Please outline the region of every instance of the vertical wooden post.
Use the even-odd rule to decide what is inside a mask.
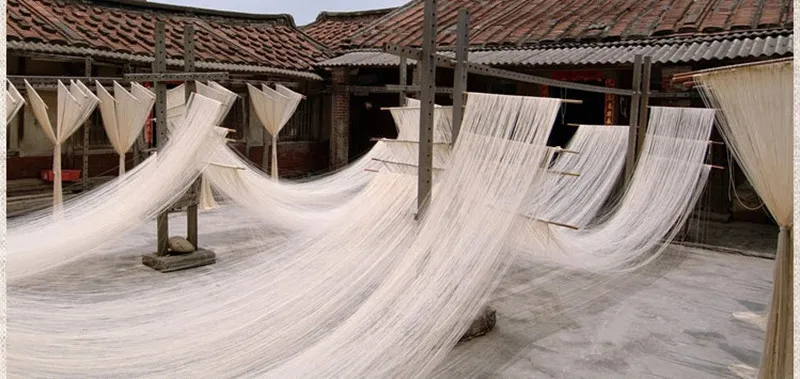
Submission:
[[[154,83],[156,96],[155,109],[156,117],[157,139],[156,143],[159,150],[164,146],[167,138],[166,95],[166,83],[162,81],[157,81]],[[165,24],[163,20],[156,21],[155,40],[155,60],[153,64],[153,73],[159,73],[166,72]],[[157,217],[157,255],[166,255],[168,251],[168,210],[166,210]]]
[[[643,62],[643,73],[641,86],[642,90],[640,104],[639,123],[637,133],[638,137],[637,148],[637,161],[638,163],[638,158],[641,154],[644,145],[649,115],[649,97],[652,61],[650,56],[645,56]]]
[[[89,145],[90,141],[91,117],[83,124],[83,135],[82,158],[81,187],[83,191],[87,191],[89,188]],[[92,75],[92,61],[91,57],[85,57],[85,76],[90,79]]]
[[[269,170],[270,165],[269,161],[271,153],[271,143],[272,139],[268,132],[264,129],[262,133],[262,142],[263,146],[262,157],[262,170],[266,173],[271,174]]]
[[[452,139],[451,143],[455,144],[459,133],[462,121],[467,87],[467,75],[466,64],[468,57],[469,35],[469,16],[467,8],[463,8],[458,11],[457,28],[456,63],[454,77],[453,108],[452,131]]]
[[[189,203],[186,210],[187,214],[187,240],[196,248],[198,248],[198,203],[200,178],[190,186],[188,195]],[[184,51],[184,70],[187,72],[195,72],[195,66],[194,26],[190,23],[184,25],[183,45]],[[185,84],[187,107],[190,95],[196,90],[194,80],[187,80]]]
[[[632,96],[629,115],[630,115],[628,140],[627,149],[625,171],[625,184],[629,185],[634,172],[636,156],[636,130],[638,126],[638,119],[640,112],[641,79],[642,55],[636,55],[634,59],[633,78],[632,88],[634,92]]]
[[[407,77],[407,59],[404,57],[400,57],[399,70],[399,84],[403,86],[408,84]],[[406,91],[401,91],[399,95],[399,106],[406,106]]]
[[[424,19],[421,62],[418,62],[421,83],[420,94],[421,107],[420,112],[418,170],[418,206],[417,219],[422,216],[430,200],[432,185],[432,161],[433,145],[432,141],[433,133],[434,113],[435,79],[436,66],[434,60],[436,44],[436,0],[425,0],[424,9]]]

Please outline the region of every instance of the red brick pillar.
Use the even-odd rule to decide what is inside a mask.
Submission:
[[[348,85],[348,71],[344,68],[337,68],[332,71],[333,94],[332,95],[332,112],[330,134],[330,167],[333,169],[340,168],[348,163],[349,145],[349,118],[350,98],[349,93],[344,86]]]

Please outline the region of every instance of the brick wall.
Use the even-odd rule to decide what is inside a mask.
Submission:
[[[279,143],[278,148],[279,171],[282,177],[295,177],[326,171],[328,167],[328,144],[324,142],[309,142],[303,141],[297,142],[288,141]],[[42,170],[52,169],[52,156],[36,156],[32,157],[7,157],[7,180],[39,178]],[[118,156],[114,154],[98,154],[89,156],[89,176],[116,176],[118,172]],[[78,151],[72,160],[73,164],[69,164],[66,156],[62,158],[62,169],[82,170],[82,155]],[[256,165],[262,164],[263,147],[251,147],[249,159]],[[127,161],[126,170],[133,169],[132,153],[125,156]],[[238,144],[233,146],[244,155],[247,147],[243,144]]]
[[[350,95],[345,89],[337,86],[343,86],[348,84],[348,73],[346,68],[337,68],[332,71],[332,81],[334,88],[332,96],[331,107],[332,114],[331,118],[330,137],[330,168],[338,168],[344,166],[348,161],[349,143]]]
[[[282,142],[278,142],[278,170],[281,177],[296,177],[326,171],[328,167],[328,144],[323,142],[297,141],[299,142],[290,141]],[[256,166],[263,167],[263,147],[250,147],[249,158]],[[246,147],[243,143],[234,146],[239,152],[245,155]],[[271,162],[268,161],[267,168]]]
[[[7,180],[11,180],[39,178],[41,170],[47,170],[52,169],[53,160],[53,156],[31,156],[27,157],[7,157]],[[98,154],[89,156],[89,174],[91,177],[100,176],[116,176],[118,172],[118,155],[114,154]],[[70,165],[66,156],[62,157],[62,170],[82,170],[82,153],[76,152]],[[132,169],[132,154],[127,154],[126,159],[128,162],[126,169]]]

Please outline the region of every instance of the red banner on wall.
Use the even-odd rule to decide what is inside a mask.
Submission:
[[[605,94],[604,120],[605,125],[615,125],[615,112],[616,96],[613,94]],[[616,81],[608,77],[605,81],[605,87],[610,88],[616,88]]]
[[[551,78],[556,80],[565,81],[575,82],[584,81],[599,81],[603,80],[603,76],[600,71],[580,70],[571,70],[569,71],[558,71],[551,74]]]
[[[539,85],[539,97],[550,97],[549,94],[549,86],[543,85]]]

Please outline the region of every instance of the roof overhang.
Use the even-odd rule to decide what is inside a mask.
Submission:
[[[149,56],[117,52],[88,48],[59,45],[37,42],[7,41],[7,51],[13,51],[55,54],[118,60],[134,63],[148,64],[154,61],[154,57]],[[276,75],[314,81],[323,79],[316,73],[245,64],[198,61],[194,65],[199,69],[244,73]],[[173,67],[184,67],[183,59],[167,59],[167,65]]]
[[[681,64],[706,61],[781,57],[793,54],[793,33],[780,34],[782,35],[754,36],[743,35],[727,38],[678,40],[643,42],[576,45],[565,47],[512,48],[470,51],[468,58],[470,62],[489,65],[527,66],[610,65],[632,64],[636,55],[651,56],[653,64]],[[317,67],[327,68],[342,67],[398,67],[400,62],[399,57],[380,51],[351,51],[337,57],[317,63]],[[417,63],[410,59],[407,64],[412,65]],[[444,56],[453,52],[442,52]]]

